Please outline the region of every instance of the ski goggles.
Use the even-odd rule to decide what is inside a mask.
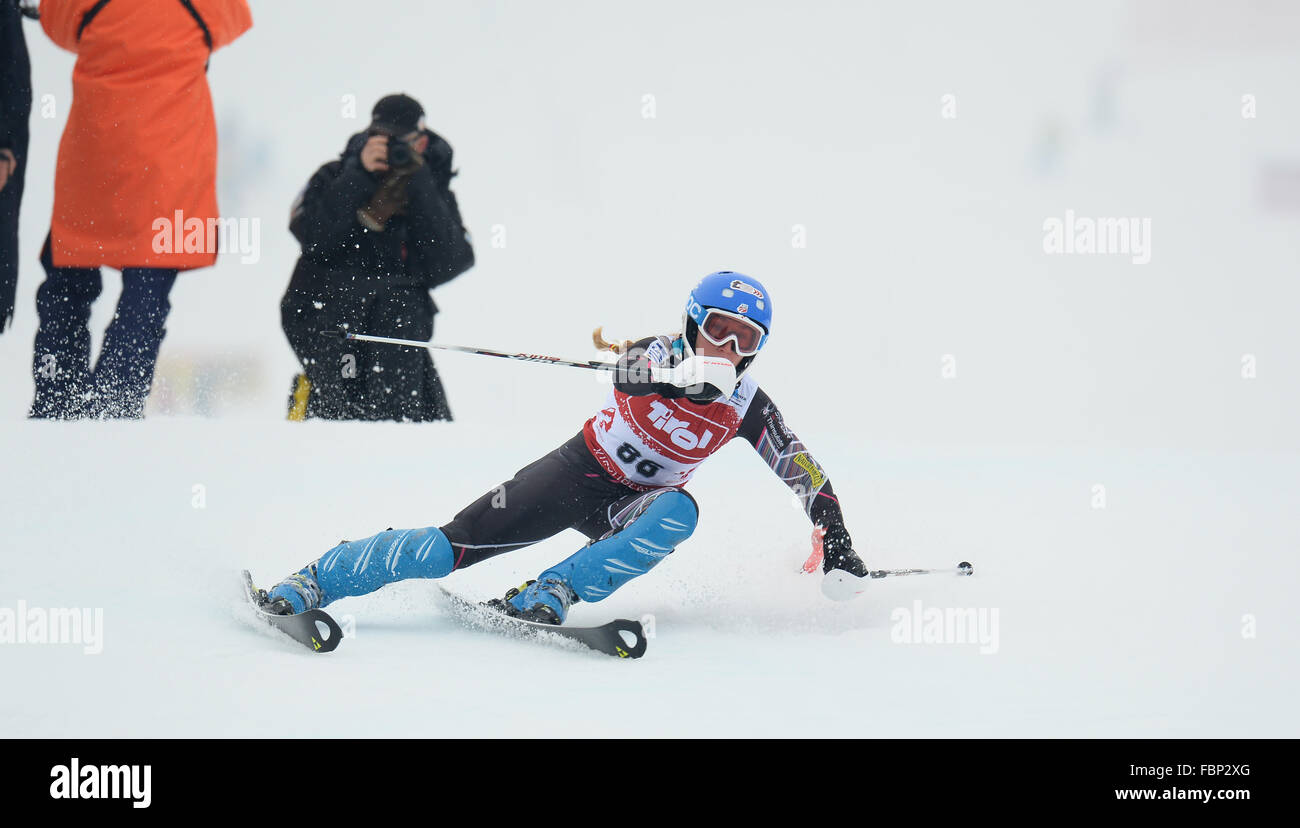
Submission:
[[[762,327],[753,321],[741,315],[714,308],[709,308],[698,328],[701,335],[713,345],[721,347],[730,341],[737,355],[742,356],[752,356],[758,352],[766,333]]]

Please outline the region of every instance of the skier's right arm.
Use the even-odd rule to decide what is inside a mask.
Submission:
[[[633,343],[620,358],[614,373],[614,388],[630,396],[658,395],[670,399],[685,398],[698,403],[710,402],[725,394],[730,394],[736,384],[735,369],[726,359],[692,356],[671,367],[650,357],[646,352],[657,339],[652,337]]]
[[[317,258],[342,251],[353,244],[365,231],[357,219],[357,210],[365,205],[377,186],[377,180],[365,170],[354,154],[341,163],[332,162],[321,167],[311,179],[295,201],[291,210],[290,229],[302,246],[304,254]]]

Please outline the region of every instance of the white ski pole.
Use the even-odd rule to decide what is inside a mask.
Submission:
[[[963,561],[957,567],[937,569],[908,569],[870,570],[864,577],[856,577],[843,570],[833,569],[823,577],[821,587],[823,594],[830,599],[837,601],[848,601],[864,593],[866,580],[908,575],[942,574],[973,575],[973,566],[968,562]]]
[[[973,565],[964,561],[959,563],[956,567],[935,569],[903,569],[873,570],[869,571],[869,577],[873,579],[911,575],[936,574],[951,574],[968,576],[973,574]]]

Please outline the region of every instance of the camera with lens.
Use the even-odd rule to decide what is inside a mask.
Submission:
[[[411,167],[415,162],[415,153],[413,149],[407,142],[393,136],[390,137],[387,155],[390,168],[401,170]]]
[[[401,138],[387,127],[372,126],[368,132],[369,136],[382,135],[387,136],[387,166],[394,172],[400,174],[409,174],[423,164],[423,159],[410,144]]]

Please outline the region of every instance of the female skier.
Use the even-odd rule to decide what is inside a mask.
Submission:
[[[263,609],[278,614],[298,613],[409,578],[440,578],[494,556],[537,543],[572,527],[592,539],[574,554],[488,605],[515,618],[561,625],[572,603],[601,601],[631,579],[651,569],[693,533],[699,516],[696,502],[683,488],[699,465],[736,435],[750,442],[773,471],[796,493],[814,526],[814,561],[821,552],[825,594],[840,601],[858,593],[868,569],[855,552],[827,475],[784,422],[778,409],[748,371],[771,332],[772,297],[757,280],[728,270],[707,275],[690,293],[679,335],[649,337],[629,346],[619,359],[606,405],[569,441],[518,471],[510,481],[478,498],[442,527],[384,531],[362,540],[342,542],[260,597]]]

